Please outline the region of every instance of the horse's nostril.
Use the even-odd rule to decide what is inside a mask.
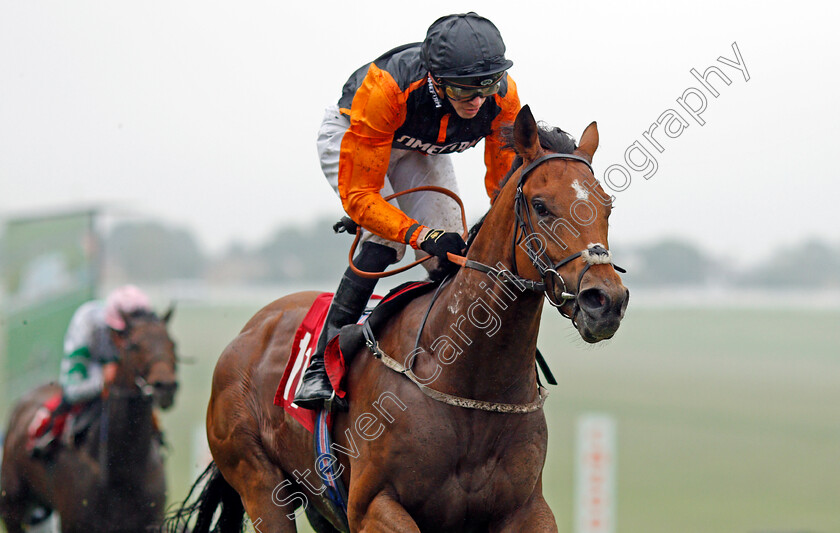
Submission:
[[[178,386],[178,382],[154,382],[153,387],[157,390],[163,392],[169,392],[177,390]]]
[[[595,288],[591,288],[583,291],[578,295],[578,301],[581,308],[588,312],[600,312],[609,306],[609,297],[603,290]]]

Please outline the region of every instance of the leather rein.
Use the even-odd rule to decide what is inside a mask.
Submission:
[[[534,249],[532,236],[538,235],[534,230],[530,207],[523,192],[524,183],[529,174],[537,167],[548,160],[559,159],[582,162],[595,175],[590,163],[586,158],[571,154],[549,153],[536,159],[522,170],[518,180],[514,205],[515,221],[514,236],[511,242],[512,271],[501,270],[482,263],[448,253],[449,260],[463,267],[477,270],[492,275],[504,283],[514,283],[533,292],[542,292],[549,303],[575,324],[575,317],[578,311],[577,297],[583,277],[593,264],[610,264],[618,271],[625,274],[626,270],[612,263],[611,252],[600,243],[590,243],[586,249],[570,255],[552,265],[551,260],[544,250]],[[541,282],[519,276],[516,264],[516,247],[522,245],[523,239],[532,264],[541,277]],[[576,292],[571,292],[559,270],[577,258],[582,258],[586,264],[578,276]],[[552,275],[557,278],[563,287],[559,303],[549,294],[547,278]],[[575,308],[571,315],[565,313],[561,308],[570,300],[575,300]]]
[[[565,281],[558,271],[575,259],[582,258],[586,263],[578,277],[577,292],[584,276],[592,264],[610,264],[618,271],[624,273],[624,269],[613,264],[610,251],[599,243],[589,244],[586,249],[570,255],[551,266],[551,262],[544,250],[535,250],[530,237],[536,234],[533,227],[530,208],[523,192],[523,185],[529,173],[546,161],[553,159],[562,159],[582,162],[595,174],[588,160],[576,155],[551,153],[538,158],[523,169],[518,180],[514,206],[515,217],[515,228],[511,246],[512,254],[512,272],[449,253],[448,259],[462,267],[469,268],[492,275],[503,283],[514,283],[533,292],[542,292],[551,305],[575,324],[575,317],[578,311],[577,294],[569,291]],[[539,384],[537,388],[537,398],[528,404],[509,404],[470,399],[448,394],[429,387],[416,378],[412,370],[384,352],[375,338],[369,324],[365,322],[362,326],[366,344],[375,357],[392,370],[404,375],[418,387],[426,396],[443,403],[464,408],[500,413],[517,414],[530,413],[541,409],[549,392]],[[541,282],[518,276],[516,265],[516,246],[521,244],[523,238],[527,247],[527,252],[540,276]],[[563,285],[560,302],[556,302],[549,294],[548,275],[556,276]],[[433,296],[419,328],[415,345],[416,350],[427,319],[441,289],[446,282],[442,282]],[[570,300],[575,300],[574,312],[568,316],[561,308]]]
[[[132,385],[127,387],[109,385],[107,394],[122,398],[129,397],[151,398],[154,394],[155,389],[154,385],[147,382],[144,376],[148,375],[152,366],[156,363],[161,362],[170,362],[170,358],[168,354],[157,351],[148,358],[140,368],[135,368],[133,375],[134,379]],[[117,361],[121,364],[126,358],[129,352],[132,348],[126,347],[121,350]],[[158,322],[163,322],[163,320],[155,314],[152,314],[150,318]],[[172,362],[173,366],[177,364],[177,358]]]

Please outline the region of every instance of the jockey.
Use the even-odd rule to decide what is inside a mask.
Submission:
[[[101,395],[105,386],[113,381],[117,368],[118,351],[113,338],[125,330],[125,317],[137,312],[152,312],[148,297],[134,285],[125,285],[112,291],[104,302],[100,300],[86,302],[75,311],[64,338],[64,354],[61,364],[59,383],[62,389],[61,402],[52,409],[45,405],[40,408],[30,427],[30,438],[33,456],[46,453],[58,435],[53,430],[54,421],[74,406],[87,403]]]
[[[380,272],[401,259],[407,244],[413,248],[416,256],[434,255],[445,262],[447,252],[462,254],[465,244],[459,232],[461,221],[458,205],[439,193],[424,191],[385,201],[383,197],[409,188],[432,185],[458,192],[450,154],[464,151],[484,139],[485,189],[491,200],[498,194],[499,184],[513,162],[514,152],[505,148],[500,133],[503,124],[512,124],[520,107],[516,84],[506,72],[514,63],[504,57],[505,45],[494,23],[472,12],[441,17],[430,26],[424,41],[397,47],[355,71],[346,83],[338,104],[327,107],[317,141],[321,166],[327,180],[339,196],[348,216],[366,231],[354,264],[363,271]],[[325,371],[323,356],[328,341],[337,334],[342,326],[358,321],[378,280],[359,277],[348,267],[335,294],[318,343],[294,403],[307,409],[318,409],[328,400],[337,400]]]

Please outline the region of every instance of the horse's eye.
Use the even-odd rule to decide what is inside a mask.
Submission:
[[[540,200],[536,199],[532,201],[532,205],[536,214],[541,217],[547,216],[551,214],[549,210],[546,207],[544,203]]]

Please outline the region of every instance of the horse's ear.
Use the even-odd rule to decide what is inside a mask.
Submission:
[[[527,104],[520,109],[515,120],[514,127],[514,147],[517,153],[525,160],[532,160],[536,159],[540,148],[538,134],[537,124]]]
[[[170,303],[169,307],[161,318],[162,321],[167,324],[171,318],[174,312],[175,307],[174,303]]]
[[[578,150],[586,156],[591,164],[595,151],[597,150],[599,143],[599,135],[597,127],[597,124],[594,120],[583,132]]]
[[[125,327],[121,330],[114,329],[109,327],[110,335],[112,340],[118,349],[122,349],[123,344],[128,340],[130,332],[131,327],[129,322],[125,318]]]
[[[119,310],[119,313],[122,318],[124,323],[124,327],[120,334],[126,337],[131,328],[131,317],[129,313],[125,313],[123,310]]]

